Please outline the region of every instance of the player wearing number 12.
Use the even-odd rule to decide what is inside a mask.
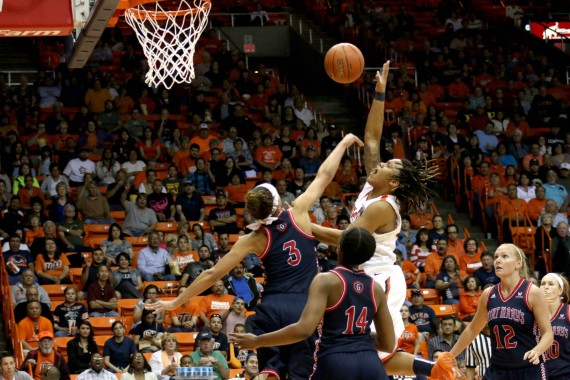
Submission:
[[[256,314],[248,319],[254,332],[258,334],[270,332],[280,329],[298,320],[306,303],[311,282],[317,273],[316,241],[312,235],[312,227],[308,212],[309,208],[317,201],[325,187],[332,181],[344,152],[353,144],[363,146],[363,142],[349,133],[337,146],[321,166],[315,179],[303,194],[298,197],[290,209],[282,210],[280,197],[273,185],[263,184],[249,191],[246,196],[246,209],[257,222],[247,226],[254,231],[240,238],[226,255],[212,268],[205,271],[182,293],[174,301],[161,301],[151,304],[145,305],[146,308],[160,310],[176,308],[192,297],[198,295],[228,273],[250,253],[256,253],[264,263],[267,280],[262,301],[256,308]],[[276,348],[267,348],[257,351],[261,372],[260,379],[274,379],[307,380],[312,370],[313,364],[312,357],[313,349],[310,339],[293,345]]]
[[[476,314],[451,351],[452,356],[456,356],[468,346],[487,323],[491,332],[492,353],[490,365],[484,376],[484,380],[541,380],[547,377],[542,355],[549,349],[553,341],[553,333],[544,292],[527,281],[528,269],[524,255],[521,249],[512,244],[503,244],[495,251],[495,272],[500,279],[500,283],[484,291],[480,298]]]

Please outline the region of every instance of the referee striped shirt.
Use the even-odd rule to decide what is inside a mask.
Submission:
[[[492,349],[491,340],[490,336],[486,335],[480,332],[477,336],[467,348],[465,352],[466,364],[467,368],[474,368],[479,366],[479,374],[481,378],[483,378],[486,370],[490,366],[490,362],[492,353]]]

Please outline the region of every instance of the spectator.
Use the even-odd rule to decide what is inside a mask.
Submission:
[[[402,269],[406,282],[408,288],[415,288],[419,289],[422,281],[422,274],[412,262],[408,260],[404,260],[401,250],[395,249],[396,259],[396,265],[399,265]]]
[[[88,158],[89,152],[86,148],[80,147],[77,158],[70,160],[67,164],[65,168],[63,173],[69,178],[69,185],[72,187],[78,187],[84,185],[84,177],[86,173],[96,173],[96,168],[95,163]]]
[[[45,251],[38,255],[35,264],[35,268],[40,284],[70,284],[71,282],[69,277],[70,269],[69,270],[70,263],[66,255],[61,253],[58,249],[56,241],[48,237],[45,241]]]
[[[17,194],[20,199],[22,209],[28,210],[31,209],[31,199],[37,197],[44,201],[44,195],[42,191],[39,187],[34,186],[34,178],[30,175],[26,175],[24,180],[25,184],[24,187],[20,187]]]
[[[125,219],[123,223],[123,230],[125,234],[132,236],[139,236],[148,235],[153,232],[154,232],[158,221],[154,212],[151,208],[147,207],[147,198],[146,194],[139,194],[136,198],[136,203],[127,200],[127,196],[130,189],[131,184],[125,184],[125,190],[121,196],[121,201],[125,209]]]
[[[284,156],[278,146],[273,145],[271,136],[267,134],[263,136],[263,146],[258,147],[255,152],[254,157],[255,163],[259,169],[269,169],[273,171],[279,167],[281,159]]]
[[[547,201],[545,197],[546,192],[544,186],[536,186],[535,193],[536,197],[528,201],[527,210],[528,215],[531,221],[536,224],[539,220],[540,215],[545,211]]]
[[[213,191],[210,186],[210,177],[208,172],[206,168],[206,164],[204,158],[197,158],[195,162],[196,164],[196,169],[187,175],[186,181],[192,182],[194,184],[196,193],[201,196],[206,195],[212,195]]]
[[[37,342],[42,341],[42,335],[49,333],[53,340],[53,327],[51,322],[46,318],[41,316],[41,305],[39,301],[29,301],[26,307],[28,315],[17,324],[18,336],[22,345],[23,349],[30,350],[37,348]]]
[[[233,301],[234,296],[225,293],[225,288],[223,280],[218,280],[211,288],[211,294],[204,296],[200,302],[199,308],[200,314],[200,318],[205,327],[210,327],[210,317],[214,314],[218,314],[229,309]]]
[[[459,310],[464,321],[471,321],[477,309],[480,297],[482,292],[479,285],[479,282],[475,276],[471,275],[464,278],[464,292],[460,296],[460,303]]]
[[[229,376],[229,369],[226,360],[222,354],[213,350],[214,342],[212,334],[208,331],[204,331],[198,335],[196,339],[198,342],[198,349],[191,354],[193,361],[197,366],[212,366],[215,379],[218,380],[227,379]]]
[[[84,229],[83,222],[76,219],[76,212],[75,207],[71,204],[67,204],[64,208],[65,219],[59,223],[57,229],[59,236],[65,245],[68,252],[80,252],[87,249],[86,248],[83,241]]]
[[[175,204],[174,199],[171,193],[166,193],[162,180],[156,179],[153,183],[152,188],[152,192],[148,195],[147,199],[149,207],[155,212],[157,220],[160,222],[164,222],[169,221],[174,222],[176,214],[176,208]]]
[[[559,210],[566,210],[568,207],[568,192],[565,187],[557,183],[558,177],[554,170],[549,170],[546,175],[547,181],[543,186],[546,192],[545,196],[547,199],[551,199],[555,201]]]
[[[210,251],[207,245],[203,245],[198,248],[199,261],[189,263],[184,270],[182,277],[179,284],[181,286],[187,286],[193,282],[202,272],[214,266],[214,262],[210,260]]]
[[[196,329],[199,313],[195,302],[186,302],[174,309],[169,311],[171,322],[168,332],[172,333],[183,332],[187,332],[198,331]],[[178,290],[178,294],[182,293],[186,288],[181,286]]]
[[[16,235],[11,235],[9,242],[10,249],[7,251],[2,253],[7,272],[10,285],[15,285],[21,281],[21,277],[25,269],[29,269],[33,271],[35,269],[34,262],[29,250],[22,250],[20,246],[21,242],[20,236]]]
[[[86,307],[82,304],[77,302],[77,291],[72,287],[67,287],[64,291],[65,302],[57,306],[53,314],[55,335],[57,337],[75,336],[82,321],[87,321],[89,317]]]
[[[455,322],[455,318],[451,316],[443,316],[441,324],[441,332],[438,336],[434,337],[429,341],[428,346],[429,357],[432,358],[435,351],[449,352],[455,344],[459,338],[459,335],[454,333]],[[462,353],[457,356],[457,360],[464,360],[464,353]]]
[[[110,224],[115,222],[110,215],[110,208],[108,200],[102,196],[95,182],[93,182],[87,185],[88,195],[82,197],[78,200],[77,207],[83,216],[85,224]]]
[[[139,158],[139,154],[136,149],[132,149],[128,155],[128,161],[123,163],[122,168],[126,173],[130,181],[131,181],[135,178],[137,174],[145,172],[146,168],[146,164],[141,160]]]
[[[439,239],[446,239],[446,231],[444,227],[443,218],[441,215],[434,215],[432,219],[433,228],[430,231],[430,236],[434,244],[436,244]]]
[[[59,165],[56,163],[51,163],[49,167],[50,175],[43,180],[41,185],[41,189],[44,193],[45,199],[49,199],[58,195],[57,192],[57,187],[59,183],[65,184],[67,192],[70,192],[69,188],[68,181],[67,177],[61,175]]]
[[[143,293],[143,297],[135,304],[133,315],[133,319],[135,324],[141,323],[143,313],[145,310],[145,304],[153,304],[159,301],[158,300],[159,289],[155,284],[151,284],[146,286]],[[160,312],[157,316],[157,322],[162,323],[164,320],[164,312]]]
[[[108,370],[115,373],[125,373],[130,363],[130,356],[136,353],[136,346],[132,338],[125,336],[125,327],[121,321],[116,321],[111,325],[111,329],[113,336],[105,342],[103,350],[104,362],[105,365]]]
[[[31,289],[36,289],[38,292],[38,300],[42,303],[47,304],[50,308],[51,302],[49,296],[45,290],[35,282],[35,278],[33,270],[28,268],[22,270],[20,282],[12,286],[12,296],[13,304],[16,306],[27,301],[27,292]]]
[[[417,289],[412,289],[411,300],[412,306],[410,309],[410,322],[414,323],[417,327],[419,332],[423,335],[426,341],[430,339],[430,335],[434,335],[439,328],[440,322],[432,308],[423,304],[424,297],[421,290]]]
[[[239,296],[245,303],[245,307],[249,310],[252,310],[259,300],[260,296],[258,290],[256,281],[253,277],[246,275],[244,266],[241,262],[233,268],[229,276],[225,281],[225,287],[229,295]]]
[[[212,234],[204,231],[204,229],[201,223],[195,223],[192,227],[192,231],[194,234],[194,238],[192,238],[192,243],[194,247],[202,247],[203,245],[207,246],[210,252],[216,251],[218,248],[216,241]]]
[[[125,128],[128,133],[135,142],[139,142],[144,139],[143,131],[150,126],[149,125],[148,122],[141,117],[141,113],[139,109],[135,108],[131,110],[131,116],[125,123]]]
[[[210,332],[214,340],[212,351],[217,351],[221,354],[227,359],[229,350],[229,344],[227,335],[221,331],[223,326],[223,320],[221,314],[213,314],[210,318],[210,326],[208,330],[203,330]],[[195,350],[199,349],[197,340],[195,343]]]
[[[230,250],[229,242],[230,242],[229,234],[227,233],[219,233],[218,238],[219,244],[218,249],[212,252],[212,257],[213,261],[217,263],[217,262],[225,256]]]
[[[569,225],[567,222],[560,222],[556,228],[558,236],[552,239],[552,267],[556,269],[559,272],[564,274],[567,278],[570,277],[570,248]]]
[[[104,241],[99,245],[101,249],[105,255],[109,264],[114,265],[118,264],[117,258],[120,253],[126,253],[131,260],[134,256],[133,248],[131,243],[125,239],[125,236],[120,225],[116,223],[112,223],[109,229],[108,239]]]
[[[329,254],[329,246],[324,243],[319,243],[316,248],[318,264],[318,268],[319,272],[323,273],[324,272],[328,272],[337,266],[331,262],[328,258]]]
[[[95,79],[93,83],[93,88],[90,88],[85,94],[84,100],[85,104],[90,112],[94,114],[99,114],[105,111],[105,105],[106,101],[112,101],[113,99],[111,94],[107,88],[102,87],[101,81],[99,79]]]
[[[50,220],[58,223],[65,220],[65,215],[64,211],[66,206],[69,204],[74,205],[73,201],[69,195],[69,188],[68,184],[61,181],[56,186],[56,195],[51,198],[51,203],[48,207],[48,212]]]
[[[113,279],[115,290],[119,292],[122,298],[130,299],[135,298],[144,298],[140,291],[143,289],[143,283],[141,274],[138,269],[130,268],[131,262],[131,258],[129,254],[125,252],[121,252],[116,256],[115,261],[119,268],[112,271]]]
[[[120,295],[111,284],[111,280],[110,279],[111,273],[109,269],[106,265],[102,265],[98,268],[97,275],[97,281],[91,283],[87,289],[87,299],[89,307],[89,316],[94,317],[119,317],[120,315],[117,311],[118,301]]]
[[[121,380],[134,380],[138,379],[149,380],[157,380],[157,376],[153,372],[145,357],[142,353],[136,353],[131,356],[129,370],[121,375]],[[183,360],[185,358],[181,358],[180,363],[180,367],[185,366]],[[191,367],[192,363],[189,363]]]
[[[94,353],[98,353],[98,348],[94,339],[93,329],[90,323],[86,320],[82,320],[77,323],[77,333],[74,338],[67,343],[68,364],[71,374],[80,374],[88,368],[90,358]]]
[[[95,378],[101,380],[116,380],[115,375],[111,372],[103,368],[103,358],[100,353],[96,352],[91,355],[89,365],[89,369],[84,370],[76,379],[83,380],[89,380]]]
[[[176,210],[180,221],[198,221],[202,222],[204,220],[205,212],[204,202],[199,194],[195,193],[194,183],[188,180],[187,179],[184,183],[183,193],[178,195],[176,201]]]
[[[231,179],[229,186],[224,187],[224,191],[227,196],[227,200],[230,205],[237,207],[244,207],[245,203],[245,196],[249,188],[245,184],[241,183],[240,177],[238,174],[234,174]]]
[[[403,321],[404,327],[404,331],[398,341],[398,348],[415,356],[419,354],[420,346],[420,342],[419,333],[417,328],[415,324],[410,323],[409,319],[410,315],[410,308],[406,305],[402,305],[400,312]]]
[[[301,157],[298,164],[303,170],[306,176],[311,176],[311,177],[315,176],[318,170],[322,163],[321,158],[317,157],[314,149],[308,148],[305,156]]]
[[[443,304],[459,304],[459,286],[462,285],[462,279],[466,276],[465,272],[460,271],[460,269],[456,259],[454,256],[446,256],[443,261],[440,271],[436,279],[435,288],[439,293],[443,300]]]
[[[164,334],[161,341],[161,350],[154,353],[152,355],[149,362],[153,372],[159,380],[169,380],[171,377],[176,375],[176,369],[179,365],[182,355],[178,350],[178,341],[176,336],[172,334]]]
[[[450,253],[447,253],[447,241],[444,239],[440,239],[436,245],[436,250],[428,255],[425,261],[425,267],[424,274],[426,278],[425,287],[430,288],[435,288],[436,279],[440,272],[444,259]]]
[[[410,255],[410,261],[423,272],[425,268],[426,259],[429,255],[434,249],[429,230],[426,228],[420,228],[416,236],[416,240],[411,250]]]
[[[41,307],[41,316],[49,320],[52,325],[54,324],[54,320],[49,303],[41,302],[39,296],[39,288],[29,288],[26,293],[26,302],[22,302],[15,306],[14,314],[15,322],[18,323],[22,320],[28,315],[27,304],[32,301],[40,301]]]
[[[208,217],[210,225],[214,232],[236,234],[240,231],[236,223],[237,218],[234,207],[227,205],[227,199],[225,194],[222,190],[216,193],[216,199],[217,207],[211,210]]]
[[[165,331],[164,326],[160,323],[156,322],[156,314],[151,310],[144,310],[142,313],[142,317],[141,322],[134,327],[130,332],[130,335],[134,336],[134,342],[137,347],[139,352],[146,353],[153,353],[160,350],[161,343],[161,339]]]
[[[26,372],[17,370],[15,359],[14,355],[7,352],[2,354],[0,361],[1,366],[0,375],[1,378],[7,380],[32,380],[32,377]]]
[[[553,218],[553,227],[557,227],[559,223],[563,222],[567,222],[567,218],[563,213],[559,212],[558,206],[557,205],[555,201],[551,199],[547,199],[545,203],[544,210],[540,215],[547,213],[551,215]],[[540,228],[541,224],[540,218],[538,221],[538,225]]]
[[[163,184],[165,187],[168,193],[172,194],[173,196],[177,196],[180,192],[182,185],[182,181],[179,176],[178,170],[176,165],[170,165],[168,168],[168,177],[163,180]]]
[[[155,162],[160,160],[162,152],[161,151],[161,143],[154,132],[150,127],[145,127],[143,135],[137,145],[139,150],[139,155],[147,164],[151,162]]]
[[[476,239],[472,238],[469,238],[464,240],[464,248],[465,254],[459,258],[459,265],[461,270],[469,274],[473,274],[476,270],[482,266],[481,261],[480,253],[478,249],[478,244]]]
[[[143,281],[150,281],[173,280],[176,278],[171,274],[166,274],[166,270],[168,269],[168,262],[172,261],[171,255],[165,250],[159,247],[160,241],[159,234],[155,231],[149,233],[148,241],[149,245],[145,248],[141,250],[138,256],[138,268],[141,272]]]
[[[47,379],[49,378],[47,372],[51,369],[49,365],[53,366],[59,371],[60,375],[59,380],[70,380],[68,365],[62,355],[56,350],[54,350],[54,340],[53,332],[49,330],[43,330],[38,334],[39,344],[39,348],[30,351],[25,358],[19,370],[27,370],[31,367],[34,380]]]

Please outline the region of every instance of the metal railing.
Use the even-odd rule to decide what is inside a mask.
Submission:
[[[20,79],[21,75],[27,75],[28,79],[28,84],[33,85],[37,72],[36,70],[7,70],[1,71],[0,69],[0,73],[4,75],[6,79],[7,86],[16,86],[20,85]]]
[[[257,16],[259,21],[256,20],[254,24],[251,19],[252,13],[217,13],[209,13],[209,23],[210,29],[214,27],[214,20],[223,22],[223,26],[262,26],[260,27],[269,26],[286,26],[289,19],[289,12],[267,12],[261,15],[261,17]],[[239,20],[245,20],[245,18],[249,18],[249,24],[240,25]]]

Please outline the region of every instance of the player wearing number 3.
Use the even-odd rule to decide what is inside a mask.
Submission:
[[[534,380],[547,379],[546,371],[542,356],[550,347],[553,341],[553,332],[550,322],[549,310],[543,292],[526,280],[528,276],[528,269],[524,254],[519,248],[512,244],[503,244],[496,249],[494,263],[496,274],[501,280],[499,284],[485,290],[481,295],[476,314],[451,351],[452,356],[456,356],[468,346],[488,322],[491,333],[492,348],[491,363],[484,376],[484,380]]]
[[[246,209],[257,221],[248,227],[254,231],[239,239],[228,253],[212,268],[204,272],[182,293],[173,301],[144,305],[149,309],[163,310],[175,308],[207,289],[228,273],[251,252],[257,254],[263,262],[267,279],[262,302],[255,308],[256,314],[248,319],[254,333],[259,334],[275,331],[295,322],[299,319],[307,300],[310,285],[317,272],[316,241],[312,235],[312,228],[308,210],[319,198],[324,188],[332,181],[344,153],[353,143],[362,146],[363,142],[350,133],[343,139],[320,167],[315,179],[304,193],[297,198],[291,208],[285,211],[281,209],[280,197],[275,188],[267,184],[260,185],[248,192],[246,196]],[[288,378],[294,380],[307,380],[312,370],[313,345],[311,339],[293,345],[277,348],[270,348],[259,350],[258,355],[261,370],[261,378],[283,379]]]
[[[337,250],[340,265],[330,272],[318,274],[313,281],[309,293],[309,299],[299,321],[278,331],[261,335],[230,333],[230,340],[247,349],[270,346],[289,344],[305,339],[313,333],[321,321],[320,332],[321,336],[318,344],[316,368],[311,380],[322,380],[372,379],[376,380],[389,379],[377,354],[376,348],[386,351],[391,350],[396,341],[391,319],[382,287],[357,267],[371,258],[374,253],[376,244],[371,234],[363,228],[351,228],[343,232]],[[380,333],[374,341],[369,331],[372,321]]]

